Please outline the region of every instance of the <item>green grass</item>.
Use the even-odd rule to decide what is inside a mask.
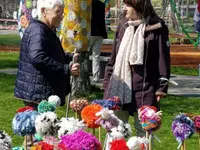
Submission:
[[[16,68],[18,67],[19,53],[20,52],[0,52],[0,69],[12,68]]]
[[[0,89],[1,87],[0,94],[0,114],[0,125],[1,129],[0,130],[4,130],[12,137],[13,141],[13,145],[14,145],[22,143],[22,139],[20,136],[14,135],[14,133],[12,131],[12,120],[15,114],[15,110],[22,106],[22,102],[20,101],[15,100],[13,95],[13,91],[15,79],[15,77],[14,75],[0,74]]]
[[[0,45],[7,46],[19,46],[20,44],[21,39],[20,38],[18,34],[2,34],[4,35],[0,35]]]
[[[108,39],[114,39],[115,35],[115,32],[111,31],[113,30],[108,30],[110,31],[107,31],[108,37]]]
[[[171,73],[176,74],[188,75],[197,76],[199,75],[198,69],[187,68],[183,67],[171,67]]]
[[[176,149],[178,144],[177,143],[172,133],[171,128],[172,121],[175,115],[176,115],[180,112],[192,113],[196,115],[200,114],[199,100],[200,100],[199,98],[193,98],[174,96],[169,96],[161,100],[161,104],[160,105],[163,112],[162,122],[162,126],[160,130],[154,133],[161,141],[160,145],[156,140],[155,143],[155,150],[174,150]],[[1,129],[0,130],[4,130],[12,137],[13,141],[13,146],[18,146],[22,145],[23,139],[23,138],[19,136],[14,134],[12,130],[12,120],[15,114],[15,110],[19,109],[18,108],[23,106],[23,105],[22,101],[16,100],[13,95],[14,84],[16,75],[9,75],[0,73],[0,90],[1,88],[0,95],[0,102],[1,100],[0,107],[0,125]],[[187,150],[197,150],[198,148],[198,137],[196,134],[190,139],[186,140],[186,142]],[[58,114],[59,118],[64,117],[65,117],[66,107],[67,106],[62,106],[64,107],[59,107],[56,112]],[[90,94],[91,98],[91,99],[96,98],[102,98],[102,92],[96,89],[94,93]],[[102,142],[105,137],[105,131],[103,130],[101,138]],[[130,122],[132,126],[133,124],[133,118],[130,118]],[[70,116],[74,116],[74,114],[70,109]],[[91,133],[91,130],[87,130],[90,131]]]

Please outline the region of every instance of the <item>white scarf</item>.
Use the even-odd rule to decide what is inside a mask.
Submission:
[[[108,87],[106,91],[105,98],[108,98],[112,96],[118,96],[123,104],[126,103],[130,103],[132,100],[132,81],[131,70],[130,65],[141,65],[143,64],[144,50],[144,34],[146,25],[140,20],[136,20],[138,21],[129,21],[127,22],[129,26],[126,29],[119,48],[118,55],[117,53],[114,69]],[[138,26],[137,30],[135,32],[135,26]]]

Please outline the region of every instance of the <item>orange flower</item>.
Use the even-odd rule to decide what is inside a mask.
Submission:
[[[81,113],[81,116],[84,121],[86,124],[88,128],[98,128],[100,125],[95,124],[95,121],[100,118],[95,115],[95,114],[101,110],[102,109],[104,108],[100,105],[98,104],[92,104],[90,105],[89,105],[85,107],[84,108]]]

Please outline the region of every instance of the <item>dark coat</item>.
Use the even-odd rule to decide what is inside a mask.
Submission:
[[[170,75],[170,52],[168,34],[168,28],[164,23],[162,19],[160,19],[157,15],[153,15],[149,21],[149,25],[153,25],[160,22],[162,25],[162,27],[154,30],[149,31],[145,31],[145,44],[144,57],[144,61],[143,65],[137,65],[131,66],[132,76],[132,95],[133,95],[131,104],[124,104],[123,109],[131,111],[135,111],[139,108],[144,105],[148,105],[155,106],[157,105],[156,95],[166,95],[168,87],[168,82],[159,80],[161,77],[169,79]],[[113,71],[113,69],[116,59],[115,61],[119,48],[120,44],[124,34],[126,27],[124,24],[127,21],[123,16],[119,23],[113,45],[111,57],[106,67],[104,81],[103,85],[105,90],[108,84]]]
[[[101,36],[105,39],[107,38],[107,34],[105,24],[105,4],[99,0],[93,0],[92,5],[92,10],[91,25],[91,36]]]
[[[70,60],[69,56],[65,54],[62,47],[59,39],[53,31],[45,24],[41,22],[36,20],[32,20],[30,24],[26,30],[23,36],[20,47],[20,53],[18,70],[15,89],[14,90],[14,96],[18,98],[23,100],[37,103],[44,99],[46,99],[52,95],[58,95],[61,100],[61,105],[65,105],[65,95],[69,93],[71,88],[70,85],[70,78],[69,65]]]

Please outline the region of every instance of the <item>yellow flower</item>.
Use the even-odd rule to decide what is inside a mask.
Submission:
[[[64,37],[63,36],[61,43],[64,50],[67,49],[68,45],[67,39]]]
[[[66,27],[71,30],[72,30],[76,29],[76,25],[74,21],[70,21],[64,26]]]
[[[80,40],[81,40],[81,36],[79,32],[74,38],[75,41]]]
[[[68,8],[65,7],[64,10],[64,16],[66,16],[69,12]]]

